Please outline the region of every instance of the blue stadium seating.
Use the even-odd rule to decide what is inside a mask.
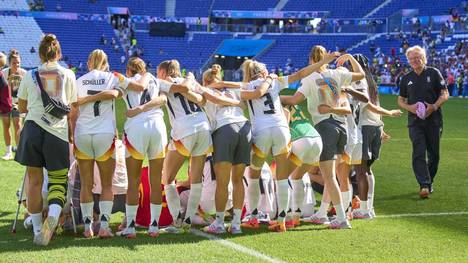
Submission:
[[[425,1],[417,0],[392,0],[389,4],[385,6],[373,15],[372,17],[387,17],[402,9],[419,9],[419,16],[438,15],[443,15],[449,14],[449,9],[460,5],[461,0],[423,0]]]
[[[82,61],[86,68],[86,63],[89,53],[93,50],[99,48],[104,50],[108,56],[111,70],[120,70],[124,69],[124,66],[120,65],[120,56],[124,53],[114,51],[108,42],[108,45],[100,45],[100,39],[103,33],[109,41],[114,36],[114,32],[110,24],[106,22],[90,21],[63,20],[47,19],[35,19],[45,33],[52,33],[56,35],[61,44],[63,57],[67,56],[71,60],[73,65],[77,66],[79,61]]]
[[[311,48],[315,45],[322,45],[328,50],[334,51],[337,49],[346,49],[366,38],[366,35],[349,35],[345,36],[321,35],[270,35],[266,34],[261,39],[271,39],[277,42],[268,50],[257,59],[264,63],[266,63],[269,69],[273,68],[277,66],[283,67],[289,57],[294,66],[300,68],[306,66],[308,63],[308,55]]]
[[[65,1],[55,0],[45,0],[45,7],[46,11],[56,11],[57,4],[61,6],[61,11],[64,12],[87,13],[96,14],[107,14],[107,7],[128,7],[131,14],[142,15],[147,15],[156,16],[160,17],[165,15],[165,0],[153,0],[149,1],[141,0],[121,0],[117,1],[109,0],[98,0],[93,3],[91,1],[81,0],[69,0]]]
[[[351,2],[345,1],[340,1],[318,0],[289,0],[288,2],[282,10],[285,11],[330,11],[330,17],[337,18],[361,18],[383,2],[380,0],[355,0]]]

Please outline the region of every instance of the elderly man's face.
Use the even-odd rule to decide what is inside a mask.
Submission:
[[[409,53],[408,56],[408,61],[411,67],[415,70],[419,70],[423,68],[424,66],[424,60],[423,55],[418,52],[412,51],[414,52]]]

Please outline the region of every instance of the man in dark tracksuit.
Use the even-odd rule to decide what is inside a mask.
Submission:
[[[439,148],[443,125],[442,114],[440,107],[448,98],[448,90],[444,79],[438,69],[426,66],[427,61],[424,49],[418,46],[415,46],[407,50],[406,55],[408,61],[412,68],[410,72],[403,76],[398,84],[400,89],[400,93],[398,99],[398,103],[400,107],[408,111],[408,120],[409,136],[413,146],[412,161],[413,170],[420,187],[419,197],[423,198],[428,198],[433,189],[432,184],[438,168],[439,160]],[[417,106],[417,102],[425,103],[426,111],[426,115],[421,118],[416,115]]]

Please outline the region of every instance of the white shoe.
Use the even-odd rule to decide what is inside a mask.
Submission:
[[[128,227],[124,229],[124,230],[116,232],[116,235],[119,236],[131,239],[136,238],[136,231],[134,227]]]
[[[210,224],[210,225],[203,228],[203,231],[207,233],[216,234],[221,234],[226,233],[226,229],[224,225],[220,225],[215,222],[214,222]]]
[[[26,230],[27,229],[31,229],[32,227],[32,219],[30,215],[29,217],[28,217],[24,220],[23,224]]]
[[[14,158],[12,152],[6,152],[4,156],[1,158],[4,160],[13,160]]]

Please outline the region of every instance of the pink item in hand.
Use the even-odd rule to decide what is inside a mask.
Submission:
[[[417,102],[416,105],[417,107],[416,114],[419,118],[424,120],[426,116],[426,106],[421,102]]]

